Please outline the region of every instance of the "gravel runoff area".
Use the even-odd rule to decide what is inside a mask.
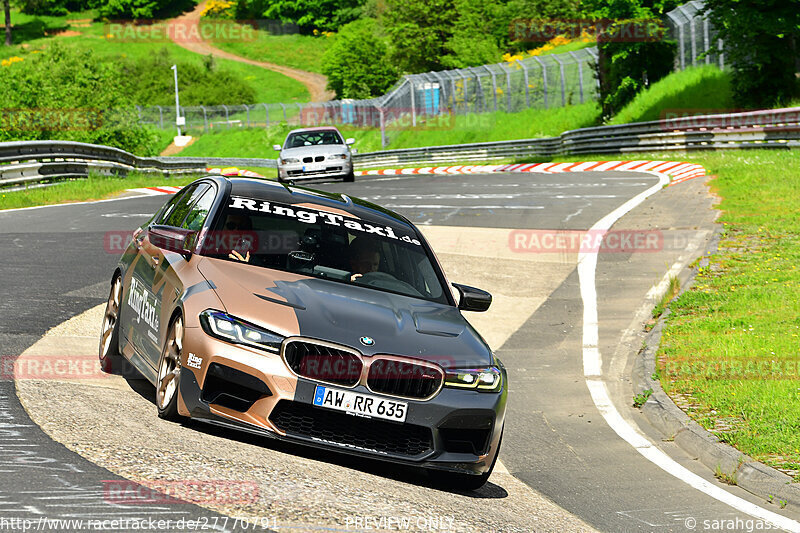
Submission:
[[[404,519],[409,530],[483,532],[590,531],[594,529],[509,474],[502,465],[502,456],[488,484],[478,491],[461,493],[442,490],[409,469],[294,445],[196,423],[181,425],[158,419],[153,402],[153,388],[143,381],[127,381],[117,376],[99,376],[95,379],[17,379],[17,393],[30,416],[50,437],[93,462],[124,478],[146,485],[151,482],[193,480],[250,482],[258,485],[258,498],[221,498],[216,502],[196,502],[206,508],[234,517],[247,517],[254,520],[267,518],[272,528],[305,531],[327,529],[351,531],[405,529],[390,521]],[[55,327],[21,357],[95,358],[104,304]],[[546,295],[559,284],[575,264],[562,260],[548,264],[527,265],[550,272],[548,285],[524,310],[532,314]],[[478,275],[481,257],[464,254],[451,248],[442,255],[446,271],[457,261],[468,274]],[[510,288],[484,286],[500,295]],[[495,338],[492,346],[505,339]]]

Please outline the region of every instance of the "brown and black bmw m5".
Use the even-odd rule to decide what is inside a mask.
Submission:
[[[112,373],[128,363],[155,385],[158,416],[171,419],[188,417],[286,440],[428,469],[467,489],[484,485],[495,463],[501,441],[508,389],[506,371],[483,339],[463,317],[461,311],[486,311],[492,296],[478,289],[449,283],[422,234],[405,217],[356,198],[255,179],[212,176],[197,180],[180,191],[144,225],[136,230],[114,273],[100,341],[100,361]]]

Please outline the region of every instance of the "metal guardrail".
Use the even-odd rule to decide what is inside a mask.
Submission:
[[[641,152],[705,150],[755,148],[787,148],[800,146],[800,108],[781,109],[729,114],[696,116],[611,126],[601,126],[568,131],[558,137],[510,141],[391,150],[355,155],[355,163],[362,168],[418,163],[430,164],[440,162],[467,161],[482,161],[542,156],[547,158],[563,155],[592,154],[619,154]]]
[[[482,161],[536,157],[550,158],[562,155],[585,154],[620,154],[642,152],[706,150],[756,148],[786,148],[800,147],[800,107],[729,114],[696,116],[611,126],[601,126],[568,131],[557,137],[390,150],[356,154],[353,159],[358,168],[387,167],[404,164],[420,163],[427,166],[456,161]],[[125,175],[131,171],[166,174],[201,173],[208,167],[247,166],[275,168],[277,160],[254,158],[204,158],[166,157],[141,158],[119,149],[104,146],[62,141],[19,141],[0,144],[0,187],[48,181],[64,177],[86,177],[91,170],[105,174]]]
[[[194,158],[157,158],[139,157],[123,150],[106,146],[66,141],[15,141],[0,143],[0,187],[46,182],[54,179],[87,177],[90,171],[105,175],[114,175],[125,176],[131,171],[146,173],[169,174],[197,173],[205,171],[206,160]]]

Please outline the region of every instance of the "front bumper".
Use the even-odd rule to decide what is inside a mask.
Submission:
[[[278,354],[265,353],[215,340],[198,328],[186,329],[184,357],[191,353],[203,361],[200,369],[182,366],[179,407],[182,415],[274,438],[417,467],[469,474],[482,474],[490,468],[497,453],[506,408],[507,390],[505,378],[502,392],[490,393],[445,388],[429,401],[401,400],[409,403],[405,424],[361,417],[312,405],[317,382],[294,376]],[[219,382],[229,378],[233,384],[229,389],[256,391],[246,397],[233,400],[227,398]],[[375,395],[362,386],[357,386],[354,391]],[[233,370],[220,372],[220,367]],[[259,390],[258,383],[265,387]]]
[[[337,159],[335,160],[329,160],[319,163],[296,163],[283,165],[278,162],[278,177],[283,180],[291,180],[334,177],[342,177],[351,173],[353,169],[352,163],[352,159]]]

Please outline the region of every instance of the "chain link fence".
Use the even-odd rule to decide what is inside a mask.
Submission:
[[[380,127],[385,137],[385,128],[390,124],[414,127],[433,118],[499,111],[511,113],[530,108],[546,109],[597,100],[598,88],[595,76],[596,46],[566,53],[538,56],[533,55],[511,62],[404,76],[389,93],[377,98],[361,100],[348,99],[318,103],[230,105],[181,107],[181,114],[185,119],[184,130],[209,132],[217,128],[250,127],[268,127],[281,122],[298,126],[315,126],[328,124],[349,125],[360,127]],[[176,118],[174,107],[159,106],[137,107],[140,121],[164,129],[174,127]]]
[[[688,67],[706,64],[715,64],[721,69],[725,68],[723,41],[716,36],[713,26],[703,12],[704,4],[703,0],[693,0],[666,13],[666,21],[673,38],[678,42],[678,48],[675,61],[675,70],[683,70]]]

